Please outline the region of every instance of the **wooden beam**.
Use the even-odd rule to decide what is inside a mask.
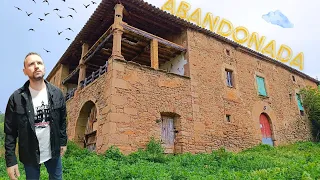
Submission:
[[[149,51],[150,49],[150,45],[148,45],[145,47],[138,53],[137,54],[135,57],[130,60],[131,61],[133,61],[146,51]]]
[[[149,19],[138,15],[133,13],[131,14],[129,15],[131,15],[138,19],[141,19],[145,21],[149,24],[155,24],[153,25],[157,26],[158,29],[166,29],[164,30],[169,31],[173,33],[176,32],[180,32],[181,30],[177,28],[173,29],[174,28],[169,28],[166,26],[160,23],[156,23],[158,22],[153,19],[151,21],[150,17]],[[137,21],[138,22],[141,24],[141,22]]]
[[[151,42],[151,46],[150,44],[151,48],[150,50],[151,62],[151,67],[155,69],[158,69],[159,67],[158,52],[158,40],[156,39],[152,39]]]
[[[62,82],[62,84],[64,84],[70,79],[79,71],[80,67],[78,65],[77,68],[70,73]]]
[[[144,31],[131,26],[123,22],[121,24],[123,27],[125,31],[133,32],[134,33],[146,38],[150,40],[155,39],[159,40],[158,41],[158,43],[162,44],[168,47],[173,48],[180,51],[181,52],[186,52],[186,48],[177,44],[173,43],[169,41],[154,35]]]
[[[112,35],[111,33],[112,27],[111,25],[106,32],[102,35],[88,51],[83,57],[84,62],[86,62],[91,59],[94,54],[99,50],[101,50],[102,46],[107,42],[105,41],[108,41]]]

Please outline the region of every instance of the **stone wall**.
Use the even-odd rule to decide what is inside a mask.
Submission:
[[[85,126],[87,121],[81,117],[80,118],[81,111],[86,111],[90,110],[85,105],[86,103],[91,102],[96,106],[97,110],[97,125],[98,123],[97,132],[97,140],[96,147],[98,152],[104,144],[102,139],[103,131],[103,126],[107,120],[107,114],[110,113],[106,111],[106,107],[110,104],[110,95],[106,92],[109,92],[111,87],[111,75],[109,72],[104,74],[84,88],[76,91],[74,97],[73,97],[67,101],[67,117],[68,115],[67,127],[68,139],[75,141],[78,141],[76,131],[79,126]],[[82,145],[81,143],[78,144]]]
[[[177,122],[178,133],[176,133],[175,152],[184,152],[194,148],[190,147],[193,143],[193,132],[192,111],[190,87],[190,78],[172,74],[157,70],[131,62],[117,60],[113,60],[111,70],[112,76],[111,103],[110,112],[107,118],[107,122],[103,128],[103,139],[107,139],[107,145],[100,150],[102,152],[112,145],[119,147],[124,153],[135,151],[139,148],[144,148],[152,136],[159,140],[161,136],[161,123],[157,120],[161,119],[161,113],[174,113],[180,115],[179,119],[175,119]]]
[[[194,122],[203,128],[195,131],[195,143],[196,147],[202,147],[194,150],[198,152],[223,147],[236,151],[256,145],[260,143],[262,138],[260,130],[259,117],[261,113],[266,113],[270,117],[274,134],[273,135],[276,144],[283,144],[300,140],[307,140],[311,138],[309,122],[300,114],[295,97],[295,93],[298,89],[307,85],[311,85],[315,86],[316,84],[297,75],[292,73],[277,65],[260,59],[254,56],[236,49],[228,44],[221,42],[216,39],[194,31],[188,30],[188,54],[190,72]],[[268,97],[264,99],[258,95],[256,80],[254,75],[259,75],[265,78]],[[225,69],[229,69],[233,70],[235,79],[235,87],[231,88],[226,85]],[[231,122],[226,122],[226,114],[231,115]],[[293,81],[292,75],[295,76],[296,82]],[[291,100],[289,95],[291,92],[292,95]]]

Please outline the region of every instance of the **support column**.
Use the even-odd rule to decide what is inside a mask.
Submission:
[[[121,53],[121,41],[123,32],[119,29],[115,29],[113,32],[113,45],[112,54],[113,58],[114,56],[121,59],[125,59],[124,58]]]
[[[117,58],[124,59],[124,58],[121,53],[121,41],[123,32],[123,28],[121,25],[123,17],[123,12],[124,6],[120,4],[116,4],[114,8],[115,10],[114,20],[114,24],[112,25],[113,37],[113,43],[112,56],[111,54],[112,59]]]
[[[80,67],[79,71],[78,86],[79,89],[80,87],[80,82],[86,78],[86,64],[85,66],[83,58],[84,56],[88,51],[89,47],[88,44],[84,43],[82,46],[82,51],[81,58],[79,62],[79,69]]]
[[[151,60],[151,67],[155,69],[159,69],[158,51],[158,40],[154,39],[151,40],[151,46],[150,44],[151,48],[150,50]]]

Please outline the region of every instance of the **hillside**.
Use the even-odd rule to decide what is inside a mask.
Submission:
[[[274,148],[267,145],[261,145],[236,154],[221,149],[208,154],[199,154],[193,155],[188,153],[174,156],[170,155],[163,155],[162,150],[157,142],[151,141],[145,150],[140,150],[127,156],[122,155],[115,146],[111,148],[103,155],[98,155],[91,153],[84,149],[80,149],[70,141],[68,145],[68,150],[63,160],[63,165],[64,179],[83,179],[167,179],[224,179],[292,179],[320,179],[320,143],[301,142],[290,145]],[[5,164],[4,159],[0,157],[0,177],[6,177]],[[41,172],[42,176],[47,179],[45,168],[42,165]],[[20,163],[21,179],[25,179],[24,172]]]

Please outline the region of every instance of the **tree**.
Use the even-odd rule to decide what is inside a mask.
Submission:
[[[318,88],[311,88],[310,86],[306,86],[308,87],[301,89],[300,93],[302,97],[302,103],[305,109],[306,115],[307,113],[308,119],[312,122],[313,128],[313,134],[317,142],[318,140],[319,142],[320,132],[320,89]]]

